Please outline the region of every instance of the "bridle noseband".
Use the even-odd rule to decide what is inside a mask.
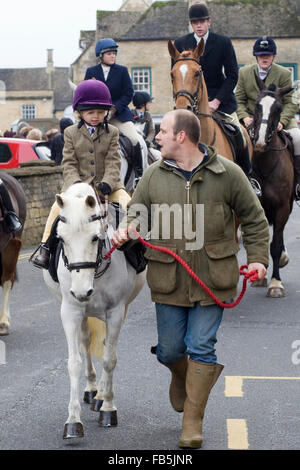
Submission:
[[[198,109],[198,96],[201,89],[202,92],[203,88],[202,77],[203,71],[199,62],[199,61],[193,58],[181,58],[174,61],[174,66],[177,62],[190,60],[195,62],[200,66],[198,83],[196,91],[194,94],[185,89],[180,90],[176,93],[173,92],[173,97],[176,103],[177,98],[181,96],[187,98],[191,105],[192,110],[194,114],[199,114]]]
[[[98,238],[98,246],[96,260],[95,262],[83,262],[69,263],[64,251],[64,246],[63,241],[61,245],[62,249],[62,256],[65,266],[70,272],[76,270],[77,273],[82,269],[95,269],[94,277],[99,278],[108,268],[112,259],[108,258],[107,262],[104,268],[100,270],[100,268],[104,259],[104,256],[102,256],[103,249],[108,243],[108,251],[111,247],[110,241],[108,237],[103,238]],[[106,218],[106,214],[102,215],[95,215],[90,216],[87,222],[89,223],[98,220],[103,224],[103,219]],[[65,217],[59,216],[59,220],[64,223],[68,223]]]

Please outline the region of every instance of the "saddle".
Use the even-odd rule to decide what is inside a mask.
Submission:
[[[243,151],[244,146],[243,137],[240,130],[238,126],[232,123],[227,122],[224,117],[219,112],[213,113],[213,118],[216,122],[222,129],[227,138],[230,145],[234,160],[235,163],[237,163],[237,156],[239,152]]]
[[[48,241],[48,246],[50,254],[49,267],[48,271],[54,282],[58,282],[57,272],[59,260],[62,249],[62,242],[57,236],[57,225],[60,219],[58,216],[53,223]],[[129,263],[133,266],[137,273],[139,273],[145,270],[148,261],[143,257],[146,249],[142,243],[138,242],[131,245],[129,242],[123,246],[121,250]],[[116,230],[125,213],[117,202],[109,202],[109,211],[110,215],[113,215],[113,225]]]

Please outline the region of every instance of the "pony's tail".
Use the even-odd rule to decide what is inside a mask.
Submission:
[[[88,317],[88,322],[91,334],[90,345],[90,351],[91,355],[98,359],[102,359],[104,352],[104,343],[106,335],[106,323],[98,318],[92,317]]]

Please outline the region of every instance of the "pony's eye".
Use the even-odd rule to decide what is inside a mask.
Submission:
[[[195,72],[195,77],[199,77],[200,76],[200,72],[198,71]]]
[[[96,234],[94,237],[93,235],[92,241],[93,243],[97,242],[99,238],[98,237]]]

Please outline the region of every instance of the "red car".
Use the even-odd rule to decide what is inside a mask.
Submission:
[[[0,138],[0,169],[19,168],[22,163],[34,160],[51,160],[51,152],[50,148],[46,144],[46,142],[26,139],[14,138]]]

